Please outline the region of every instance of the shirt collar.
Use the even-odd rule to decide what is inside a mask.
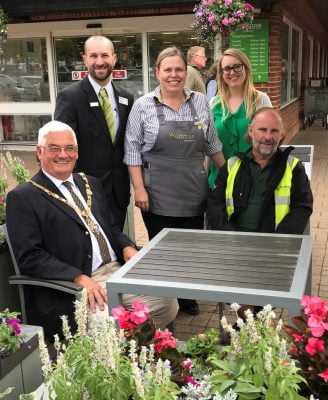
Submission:
[[[111,95],[113,90],[112,88],[111,79],[110,80],[107,84],[108,85],[103,86],[99,85],[99,83],[94,80],[91,76],[92,75],[88,74],[88,78],[90,83],[95,91],[97,95],[98,96],[99,96],[99,92],[102,88],[106,89],[108,96],[110,96]]]
[[[42,171],[52,182],[59,190],[61,187],[62,183],[67,181],[71,182],[71,183],[74,187],[75,185],[73,178],[73,175],[71,174],[67,179],[63,180],[61,180],[53,176],[47,172],[43,169],[42,170]]]
[[[161,98],[160,86],[157,86],[154,90],[153,94],[154,98],[157,98],[159,102],[163,103],[162,96]],[[193,93],[193,92],[186,88],[183,89],[185,101],[187,101],[192,97]]]

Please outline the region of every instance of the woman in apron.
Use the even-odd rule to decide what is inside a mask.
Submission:
[[[208,191],[207,174],[204,165],[206,155],[210,157],[213,163],[219,167],[224,164],[221,142],[217,139],[211,112],[205,96],[198,92],[194,92],[184,88],[187,72],[187,63],[181,51],[175,47],[171,47],[162,51],[157,58],[156,67],[156,76],[160,85],[153,91],[137,100],[133,106],[128,119],[125,142],[125,152],[124,161],[128,167],[134,191],[136,206],[140,208],[150,239],[164,228],[174,228],[203,229],[203,220],[206,207]],[[198,307],[196,301],[182,299],[178,302],[181,310],[193,315],[198,314]]]

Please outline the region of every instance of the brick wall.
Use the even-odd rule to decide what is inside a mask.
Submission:
[[[268,13],[261,13],[258,18],[268,18],[270,26],[269,35],[269,81],[264,84],[255,84],[258,89],[267,93],[270,97],[274,108],[281,110],[286,126],[286,134],[285,143],[288,143],[293,136],[303,127],[303,118],[304,114],[303,110],[304,100],[304,86],[308,84],[310,47],[308,38],[309,34],[314,39],[313,58],[313,76],[316,76],[317,60],[317,43],[326,48],[326,53],[328,50],[328,33],[327,28],[321,26],[311,8],[311,0],[284,0],[273,7],[272,11]],[[300,98],[281,108],[281,81],[282,61],[281,57],[282,43],[283,15],[291,22],[303,30],[302,49],[301,93]]]

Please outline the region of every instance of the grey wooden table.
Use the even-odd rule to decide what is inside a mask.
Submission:
[[[270,304],[276,307],[288,308],[290,317],[299,314],[301,297],[304,293],[311,294],[311,270],[310,266],[312,246],[312,238],[308,235],[289,235],[236,232],[210,231],[174,229],[164,229],[107,281],[107,290],[109,294],[109,309],[118,306],[121,302],[123,293],[142,294],[169,297],[189,298],[221,302],[260,305]]]

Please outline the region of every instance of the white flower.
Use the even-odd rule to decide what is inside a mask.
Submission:
[[[237,312],[240,308],[241,306],[237,303],[232,303],[230,306],[230,308],[232,311]]]

